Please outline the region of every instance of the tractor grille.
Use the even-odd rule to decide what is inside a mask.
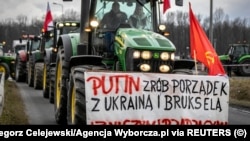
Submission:
[[[151,69],[148,71],[146,72],[155,72],[160,73],[159,67],[162,65],[166,65],[170,67],[170,71],[168,73],[172,71],[174,63],[171,59],[164,61],[158,57],[153,57],[150,59],[146,60],[140,57],[141,58],[137,58],[137,59],[133,57],[133,49],[128,49],[126,56],[126,70],[129,71],[133,71],[142,72],[140,68],[141,64],[147,64],[149,65]],[[154,54],[159,54],[162,52],[160,51],[151,51],[153,55]],[[139,50],[142,51],[144,50]],[[165,50],[164,52],[166,52]]]

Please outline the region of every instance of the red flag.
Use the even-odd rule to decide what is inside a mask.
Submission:
[[[165,13],[168,8],[169,10],[170,6],[171,8],[169,0],[164,0],[163,7],[163,13]]]
[[[48,1],[47,6],[47,11],[45,19],[43,26],[44,31],[47,32],[45,31],[50,31],[52,28],[48,27],[51,26],[52,27],[53,25],[53,20],[50,8],[49,3]]]
[[[190,51],[191,57],[204,64],[208,69],[208,74],[211,75],[225,75],[225,71],[219,58],[217,54],[209,40],[206,35],[204,31],[201,27],[198,21],[194,15],[192,9],[191,10],[191,5],[189,2],[189,6],[190,24]]]

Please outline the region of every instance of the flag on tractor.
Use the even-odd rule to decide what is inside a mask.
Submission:
[[[189,4],[189,8],[190,26],[190,53],[192,58],[204,64],[208,69],[208,74],[211,75],[225,75],[225,71],[221,62],[218,56],[211,43],[207,37],[204,31],[200,25],[198,21],[193,13],[190,2]]]
[[[170,1],[168,0],[164,0],[163,5],[163,13],[165,13],[167,9],[168,9],[172,6],[170,6]]]
[[[43,28],[45,32],[48,31],[52,30],[52,28],[51,28],[53,25],[53,20],[50,8],[49,3],[48,1],[47,3],[47,12],[45,18],[44,25],[43,23]]]

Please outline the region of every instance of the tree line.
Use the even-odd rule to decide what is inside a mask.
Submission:
[[[218,55],[223,54],[227,49],[229,44],[234,43],[250,43],[250,19],[242,18],[239,17],[234,19],[230,19],[228,15],[224,13],[223,9],[219,8],[214,11],[213,16],[213,37],[212,44],[216,51]],[[12,50],[12,41],[19,39],[21,35],[26,34],[32,34],[36,35],[40,33],[43,25],[45,15],[39,19],[35,18],[31,19],[29,24],[29,18],[25,15],[19,15],[15,19],[9,18],[4,20],[0,22],[0,42],[6,42],[4,51]],[[168,38],[175,44],[177,51],[177,55],[187,57],[189,54],[189,45],[190,47],[189,39],[189,29],[190,31],[189,22],[189,13],[187,12],[176,11],[167,13],[164,18],[167,19],[163,22],[166,24],[169,34]],[[80,20],[80,14],[73,10],[67,10],[62,17],[54,17],[54,21],[67,20]],[[209,17],[202,17],[202,15],[195,15],[209,38],[210,21]]]
[[[212,42],[211,42],[216,51],[218,55],[224,54],[228,48],[229,44],[236,43],[250,43],[250,19],[242,18],[238,17],[234,19],[230,19],[228,15],[224,13],[223,9],[219,8],[214,11],[213,16],[213,38]],[[190,31],[189,22],[189,13],[187,12],[180,12],[178,11],[174,13],[168,13],[166,16],[166,21],[167,29],[170,33],[169,37],[173,42],[176,46],[177,50],[177,54],[181,56],[183,53],[186,57],[189,53],[189,45],[190,47],[189,38],[189,29]],[[210,23],[210,17],[204,17],[203,19],[202,15],[196,15],[196,17],[206,33],[208,38],[209,38]]]
[[[13,40],[19,40],[22,36],[23,35],[28,35],[26,34],[33,35],[38,35],[40,34],[42,30],[45,17],[45,15],[44,15],[41,17],[32,17],[30,20],[27,15],[19,14],[15,19],[10,17],[1,21],[0,22],[0,43],[1,43],[5,42],[4,51],[7,52],[10,50],[13,52],[13,48],[12,46]],[[66,10],[64,14],[61,16],[59,16],[53,17],[53,20],[56,21],[68,20],[73,21],[79,21],[80,19],[80,14],[73,10]]]

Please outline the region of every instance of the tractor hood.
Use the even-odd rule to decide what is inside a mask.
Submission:
[[[130,47],[140,49],[146,49],[144,48],[155,50],[162,50],[169,51],[173,52],[176,51],[176,47],[174,45],[169,39],[162,35],[154,32],[140,29],[130,28],[120,28],[122,29],[118,29],[116,33],[116,37],[115,39],[120,45],[120,47]]]

